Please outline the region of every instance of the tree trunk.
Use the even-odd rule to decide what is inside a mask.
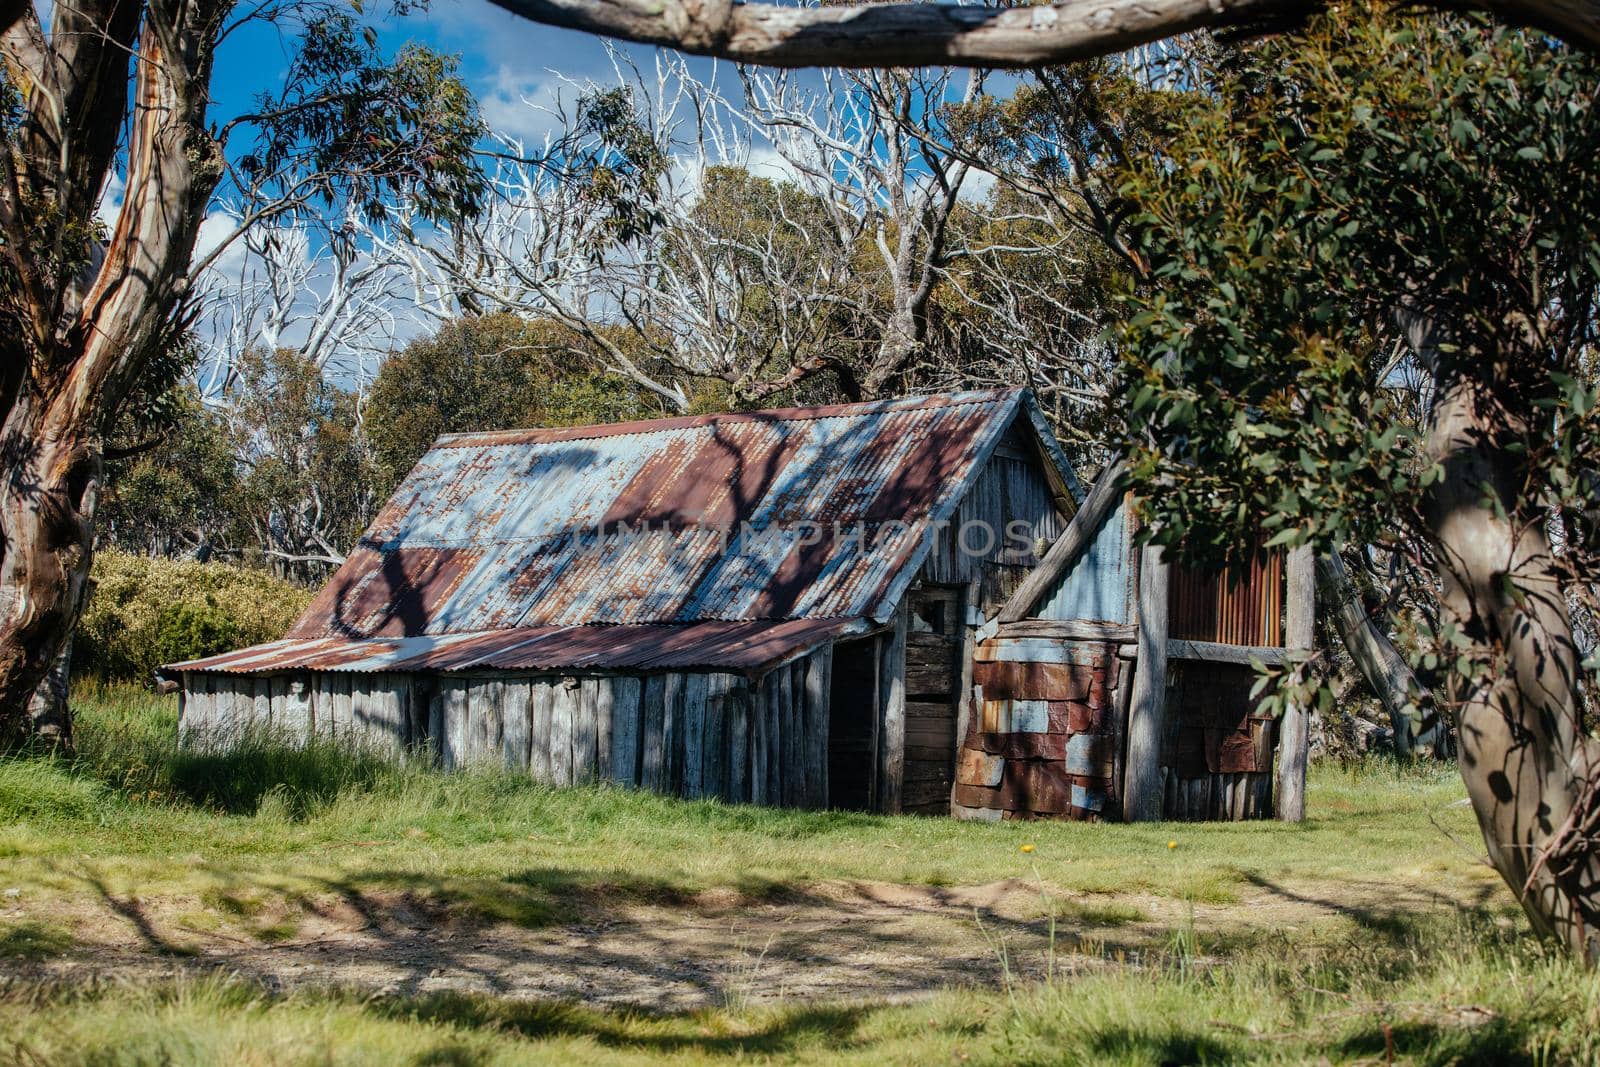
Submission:
[[[862,381],[863,398],[871,400],[883,396],[895,379],[902,374],[923,345],[917,312],[909,307],[897,307],[885,323],[884,332],[874,359]]]
[[[60,653],[29,701],[29,717],[33,736],[41,743],[61,751],[70,752],[74,746],[69,698],[72,639],[70,633]]]
[[[1527,419],[1503,397],[1491,394],[1483,367],[1462,368],[1459,356],[1438,356],[1435,363],[1435,399],[1428,426],[1428,454],[1445,472],[1425,499],[1425,517],[1438,546],[1444,620],[1464,634],[1481,666],[1458,709],[1460,766],[1492,862],[1519,899],[1537,932],[1556,938],[1590,961],[1600,960],[1600,795],[1600,752],[1582,728],[1578,661],[1568,609],[1542,522],[1518,496],[1525,483]],[[1506,389],[1533,390],[1525,381]]]
[[[1373,622],[1337,551],[1318,558],[1318,572],[1327,602],[1333,606],[1332,620],[1351,659],[1391,719],[1396,751],[1402,757],[1443,755],[1446,745],[1443,724],[1430,693],[1419,684],[1413,671],[1382,629]]]
[[[93,542],[93,511],[101,479],[101,460],[77,426],[58,424],[51,416],[52,404],[32,391],[19,398],[6,422],[1,449],[7,460],[0,492],[0,684],[0,751],[39,740],[70,744],[71,728],[68,712],[35,720],[31,704],[36,691],[59,659],[77,619],[90,566]]]

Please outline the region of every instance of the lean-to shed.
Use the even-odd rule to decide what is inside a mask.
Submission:
[[[599,426],[443,436],[424,456],[284,640],[162,668],[181,688],[180,730],[196,744],[220,744],[249,724],[304,738],[316,733],[430,755],[446,768],[495,761],[555,784],[602,779],[678,794],[765,804],[1000,817],[1117,815],[1120,804],[1138,649],[1133,613],[1139,585],[1119,490],[1100,489],[1087,500],[1029,393],[1010,390]],[[1176,601],[1193,605],[1201,637],[1271,646],[1278,631],[1208,631],[1203,581]],[[1270,763],[1272,731],[1245,724],[1252,742]],[[1254,815],[1241,790],[1238,811],[1208,803],[1204,815]],[[1208,682],[1193,689],[1197,721],[1207,720]],[[1171,742],[1177,769],[1191,742],[1180,728]],[[1202,726],[1199,745],[1209,760],[1212,727]],[[1282,577],[1268,567],[1262,589]]]

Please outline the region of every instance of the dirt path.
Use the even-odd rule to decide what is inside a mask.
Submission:
[[[940,888],[869,883],[829,883],[771,901],[749,901],[731,893],[705,893],[686,906],[625,902],[584,906],[585,921],[532,929],[506,923],[481,924],[454,919],[402,894],[329,898],[303,917],[292,939],[269,945],[233,932],[178,931],[158,906],[78,918],[78,942],[59,955],[13,967],[23,977],[78,981],[94,976],[144,980],[182,973],[221,972],[277,989],[333,984],[381,993],[475,992],[522,998],[566,998],[594,1004],[676,1010],[785,998],[908,1000],[949,986],[1000,984],[1006,973],[1042,977],[1053,955],[1058,969],[1083,972],[1120,957],[1135,960],[1190,923],[1203,934],[1243,934],[1349,922],[1379,927],[1393,915],[1485,901],[1491,886],[1454,900],[1414,886],[1341,883],[1334,898],[1327,887],[1257,886],[1238,903],[1198,906],[1151,895],[1044,899],[1037,887],[1018,880],[974,887]],[[1049,912],[1057,919],[1053,954]]]

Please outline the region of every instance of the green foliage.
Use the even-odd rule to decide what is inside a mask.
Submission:
[[[1592,304],[1600,278],[1600,190],[1591,163],[1600,153],[1600,111],[1593,98],[1600,71],[1595,59],[1536,33],[1493,27],[1473,18],[1402,18],[1355,6],[1317,17],[1305,32],[1206,56],[1204,84],[1177,113],[1164,154],[1126,167],[1122,192],[1135,207],[1134,244],[1147,271],[1126,302],[1121,388],[1139,480],[1149,485],[1154,538],[1203,557],[1241,551],[1239,529],[1261,529],[1270,544],[1384,543],[1423,526],[1417,511],[1442,471],[1421,460],[1403,386],[1418,373],[1417,331],[1433,329],[1433,355],[1456,361],[1510,410],[1553,405],[1563,426],[1583,405],[1561,395],[1548,369],[1572,369],[1594,335]],[[1563,448],[1566,466],[1528,465],[1565,484],[1592,484],[1597,451],[1588,436]],[[1541,457],[1548,450],[1547,421],[1516,446]],[[1535,485],[1528,495],[1549,501],[1549,485]]]
[[[549,320],[526,320],[507,313],[464,318],[412,343],[383,364],[365,407],[365,424],[383,489],[397,484],[438,436],[445,433],[545,426],[581,425],[653,417],[664,413],[659,401],[626,380],[596,371],[580,339],[566,327]]]
[[[252,350],[241,359],[240,382],[233,395],[241,472],[239,495],[233,506],[251,539],[247,546],[266,555],[267,559],[245,557],[251,562],[284,565],[287,573],[311,580],[327,573],[336,555],[351,546],[370,520],[377,504],[368,443],[361,437],[356,396],[332,384],[315,364],[290,349],[274,351]]]
[[[345,205],[374,220],[386,217],[391,199],[403,192],[427,221],[475,215],[482,205],[485,184],[473,153],[485,132],[473,97],[458,75],[459,61],[412,42],[391,57],[380,52],[374,31],[351,12],[323,7],[304,22],[281,90],[258,97],[255,114],[240,120],[255,127],[255,149],[237,159],[236,169],[246,195],[256,200],[278,200],[290,210],[306,210],[307,202],[318,201],[325,210]]]
[[[670,165],[668,150],[640,117],[631,88],[619,87],[588,92],[578,102],[575,143],[570,146],[571,160],[568,167],[572,180],[582,183],[584,199],[606,213],[606,234],[612,239],[626,244],[649,234],[662,220],[655,194]]]
[[[154,446],[108,464],[108,488],[97,513],[101,544],[153,555],[172,556],[193,553],[203,556],[236,539],[239,533],[239,473],[236,458],[241,443],[223,415],[204,406],[190,387],[173,390],[171,411],[159,426],[146,428],[157,435]]]
[[[152,673],[158,665],[219,653],[235,647],[279,639],[310,600],[310,591],[262,573],[226,565],[152,558],[113,550],[97,553],[91,576],[94,586],[74,639],[73,666],[76,673],[107,679],[126,679],[152,685]]]

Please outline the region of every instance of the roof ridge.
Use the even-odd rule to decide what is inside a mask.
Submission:
[[[437,437],[429,449],[487,446],[499,444],[535,444],[574,441],[616,436],[631,436],[731,423],[802,422],[869,414],[892,410],[913,411],[944,407],[954,408],[986,403],[1025,392],[1025,386],[993,389],[923,394],[850,403],[678,416],[568,427],[540,427],[448,433]]]

